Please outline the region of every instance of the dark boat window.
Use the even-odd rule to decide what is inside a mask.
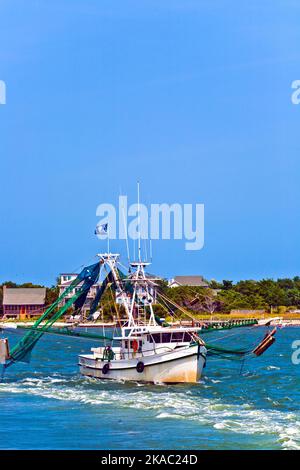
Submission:
[[[183,341],[186,342],[190,342],[191,340],[191,335],[189,333],[185,333],[184,336]]]
[[[172,334],[172,338],[171,342],[189,342],[191,341],[191,337],[189,333],[185,332],[176,332]]]
[[[160,336],[162,335],[158,334],[153,334],[152,336],[151,334],[149,339],[150,343],[156,342],[154,343],[160,343],[161,341]]]
[[[164,333],[160,334],[156,333],[148,336],[147,338],[150,343],[160,343],[181,342],[190,342],[191,340],[191,336],[189,333],[185,332],[176,332],[172,333]]]
[[[172,335],[172,342],[181,342],[183,339],[183,333],[179,332],[174,332]]]
[[[170,343],[171,341],[171,333],[163,333],[162,336],[162,343]]]

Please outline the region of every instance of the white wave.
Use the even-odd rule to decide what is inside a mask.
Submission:
[[[157,415],[158,420],[159,419],[170,419],[168,418],[177,419],[183,419],[184,417],[180,415],[176,414],[169,413],[163,412]]]
[[[245,403],[241,405],[237,403],[232,404],[226,403],[224,398],[202,397],[184,388],[157,387],[146,385],[139,387],[129,384],[114,384],[96,379],[84,379],[77,377],[67,377],[56,375],[48,377],[31,377],[15,382],[0,382],[0,392],[35,395],[51,399],[71,401],[93,406],[107,406],[122,409],[132,409],[150,413],[153,418],[162,419],[183,419],[196,422],[219,431],[252,435],[264,435],[271,439],[275,445],[284,449],[300,449],[300,417],[298,412],[287,412],[271,409],[255,409],[252,404]]]

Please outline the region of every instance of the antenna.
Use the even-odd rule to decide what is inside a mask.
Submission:
[[[149,226],[148,232],[149,236],[149,251],[150,263],[152,263],[152,237],[151,239],[152,233],[152,224],[151,211],[150,209]]]
[[[126,237],[126,244],[127,254],[128,262],[130,262],[130,254],[129,250],[128,235],[127,227],[125,217],[125,213],[124,206],[123,203],[121,208],[122,212],[124,228]]]
[[[110,238],[109,227],[109,223],[107,226],[107,248],[109,254],[110,251]]]
[[[150,244],[150,261],[152,264],[152,240],[151,237],[149,242]]]
[[[138,180],[137,184],[137,188],[138,208],[138,261],[141,262],[141,235],[140,220],[141,222],[140,215],[140,184]]]

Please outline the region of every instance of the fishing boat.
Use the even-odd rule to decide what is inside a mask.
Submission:
[[[209,342],[203,340],[203,335],[208,335],[212,332],[236,328],[238,336],[241,327],[255,327],[258,323],[255,319],[239,322],[227,322],[209,326],[205,323],[196,327],[170,325],[155,315],[153,307],[154,302],[153,287],[155,280],[146,275],[145,269],[150,264],[140,260],[130,263],[128,275],[124,274],[119,267],[119,254],[107,253],[98,255],[100,259],[94,264],[85,267],[57,299],[52,303],[32,326],[17,325],[17,328],[12,328],[8,325],[1,325],[1,329],[11,331],[26,330],[25,334],[11,349],[7,338],[0,338],[0,362],[3,366],[3,370],[18,362],[28,363],[33,349],[44,334],[60,335],[69,337],[89,339],[98,343],[89,354],[79,355],[79,366],[81,374],[90,377],[123,381],[162,383],[195,383],[199,381],[207,358],[216,356],[217,360],[223,359],[242,360],[242,365],[247,357],[262,355],[275,341],[276,327],[266,333],[256,347],[237,349],[237,339],[234,340],[235,348],[221,347],[216,341],[226,338],[226,335]],[[121,299],[121,304],[126,318],[118,318],[119,330],[111,337],[68,327],[52,327],[63,317],[71,306],[75,312],[80,312],[90,289],[98,279],[99,288],[90,310],[90,316],[94,314],[106,289],[114,290],[114,296]],[[176,309],[187,315],[192,316],[183,307],[170,300],[158,288],[157,293],[174,319]],[[104,279],[100,281],[100,271],[107,271]]]
[[[260,356],[274,343],[276,328],[266,334],[260,343],[254,348],[239,349],[223,348],[212,343],[208,344],[202,337],[213,331],[255,326],[258,321],[252,320],[233,322],[199,323],[186,309],[172,301],[157,287],[156,278],[148,275],[147,270],[150,264],[141,257],[141,237],[139,232],[137,261],[129,261],[128,274],[123,273],[118,254],[111,253],[109,249],[109,239],[106,253],[99,254],[97,262],[84,268],[53,303],[49,306],[32,326],[17,326],[27,330],[24,336],[10,349],[7,338],[0,339],[0,364],[3,364],[3,370],[17,362],[29,362],[31,353],[38,341],[46,333],[93,340],[97,343],[88,354],[81,354],[78,359],[80,372],[84,376],[121,381],[160,383],[195,383],[199,381],[208,356],[214,356],[218,358],[243,360],[248,356],[254,355]],[[70,308],[79,316],[91,287],[98,282],[98,290],[90,308],[90,316],[87,321],[93,319],[105,290],[110,289],[115,303],[119,299],[119,305],[115,309],[118,319],[118,329],[112,337],[79,331],[69,325],[60,328],[54,327]],[[176,310],[192,319],[192,325],[198,323],[197,327],[193,326],[170,325],[156,315],[153,307],[156,302],[156,291],[160,298],[161,305],[174,320]],[[106,273],[104,279],[100,280],[102,272]],[[138,187],[138,208],[139,206],[139,185]],[[127,242],[127,255],[130,260]],[[120,317],[121,310],[125,317]],[[106,230],[108,224],[104,224]]]
[[[154,280],[147,277],[144,270],[150,263],[140,261],[129,264],[134,273],[129,277],[120,279],[117,267],[118,255],[110,254],[100,254],[100,261],[103,265],[107,265],[111,273],[127,317],[125,322],[120,329],[120,335],[113,337],[113,343],[117,343],[117,347],[110,345],[92,348],[91,354],[79,355],[79,365],[81,374],[95,378],[157,383],[179,383],[183,382],[194,383],[199,381],[206,359],[207,352],[204,341],[198,336],[199,328],[161,326],[154,314],[152,289]]]

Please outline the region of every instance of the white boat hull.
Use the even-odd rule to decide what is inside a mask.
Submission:
[[[170,352],[148,356],[134,358],[127,360],[113,360],[109,363],[109,367],[107,373],[103,373],[103,366],[109,362],[96,357],[92,355],[83,355],[79,356],[79,365],[81,374],[91,377],[102,379],[107,379],[123,381],[152,382],[150,383],[194,383],[199,382],[206,359],[206,350],[202,345],[199,350],[197,344],[190,347],[177,349]],[[140,361],[144,364],[144,368],[142,372],[137,372],[137,365]]]

